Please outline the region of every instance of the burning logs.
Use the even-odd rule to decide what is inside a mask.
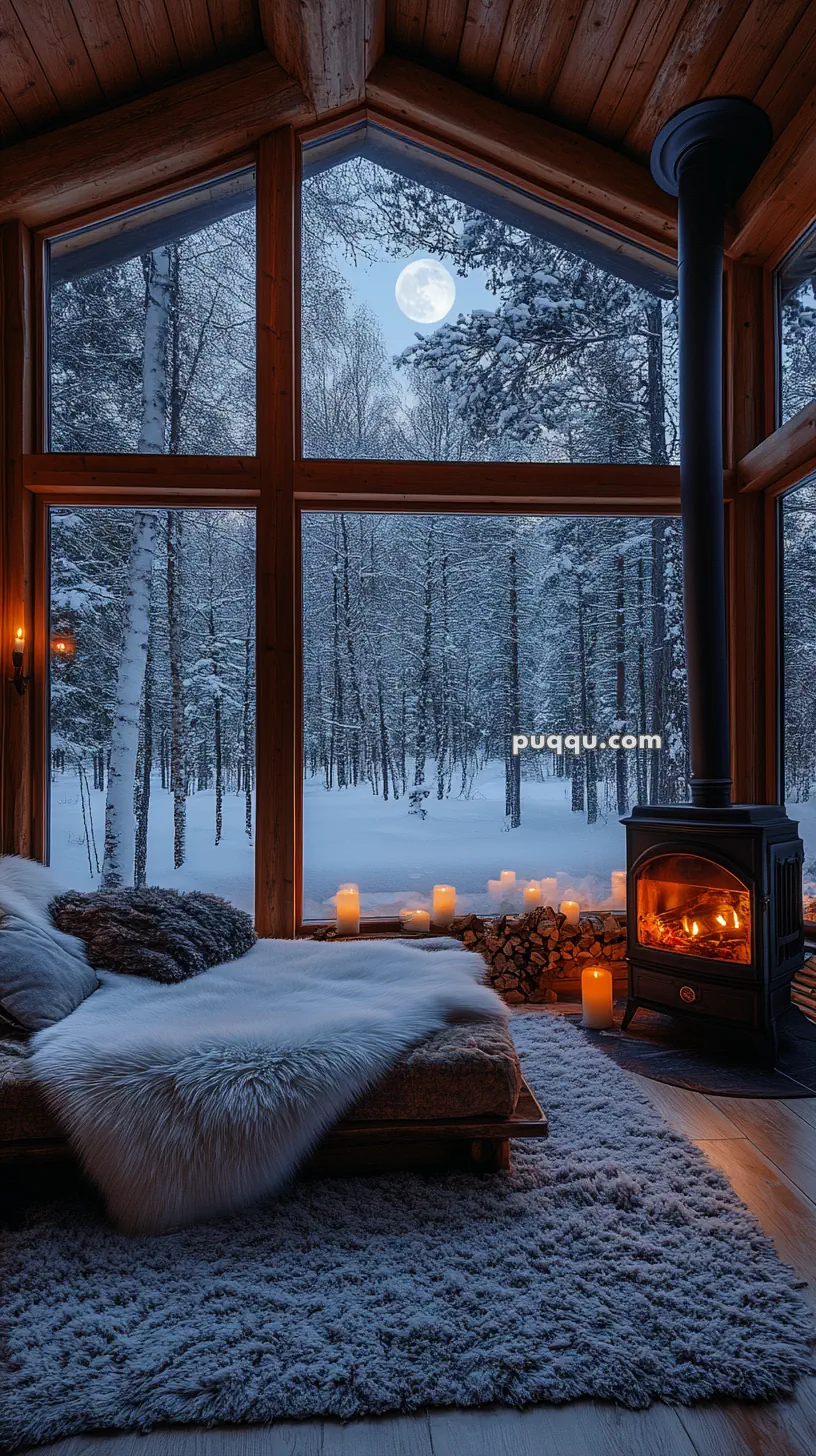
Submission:
[[[795,973],[791,986],[791,1000],[810,1021],[816,1024],[816,956],[811,956],[800,970]]]
[[[575,926],[550,907],[539,907],[525,914],[486,919],[473,915],[457,918],[450,927],[449,933],[458,938],[470,949],[480,952],[488,965],[491,983],[509,1004],[538,1003],[557,1000],[558,991],[572,981],[577,992],[582,966],[595,962],[618,963],[619,979],[625,977],[626,926],[612,915],[584,914]],[[612,963],[613,978],[617,968]]]

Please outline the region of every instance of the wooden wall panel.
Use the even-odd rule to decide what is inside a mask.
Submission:
[[[256,923],[259,934],[286,937],[295,935],[297,823],[300,779],[297,743],[296,644],[296,530],[293,483],[295,444],[295,299],[297,214],[295,193],[298,165],[295,134],[288,127],[261,141],[257,198],[258,277],[258,457],[262,482],[257,514],[258,598],[256,665],[257,739],[256,764]]]
[[[12,641],[18,627],[23,626],[26,637],[25,672],[31,674],[35,639],[33,588],[34,549],[33,526],[33,498],[23,485],[23,455],[33,444],[32,407],[31,267],[32,255],[30,233],[18,221],[0,225],[0,500],[0,764],[0,852],[24,854],[41,853],[41,844],[35,843],[33,802],[34,768],[32,749],[34,693],[41,684],[32,684],[22,697],[10,684]]]

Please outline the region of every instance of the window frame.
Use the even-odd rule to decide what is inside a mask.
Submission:
[[[299,322],[301,148],[303,144],[365,119],[530,193],[588,222],[611,226],[596,207],[563,196],[464,147],[453,145],[419,127],[364,105],[321,124],[278,128],[247,149],[177,180],[55,222],[32,235],[29,309],[31,344],[27,365],[34,424],[21,449],[22,491],[31,516],[30,567],[34,604],[29,704],[33,751],[27,794],[31,827],[30,851],[41,856],[46,846],[47,509],[51,504],[170,505],[253,505],[257,513],[257,737],[256,920],[260,934],[290,936],[298,931],[302,864],[301,779],[302,705],[300,662],[300,515],[303,509],[489,511],[534,514],[676,515],[680,504],[679,466],[611,466],[318,460],[301,456]],[[248,167],[256,167],[257,263],[257,441],[255,457],[75,456],[44,452],[47,319],[45,244],[53,236]],[[761,730],[751,751],[754,779],[769,799],[778,796],[781,670],[777,653],[779,625],[779,495],[816,467],[816,447],[810,445],[809,470],[800,462],[805,446],[775,425],[774,269],[778,258],[751,270],[761,280],[760,301],[753,309],[759,354],[746,364],[754,414],[750,428],[739,417],[745,390],[737,381],[744,334],[730,313],[725,320],[727,470],[723,490],[731,544],[730,622],[733,671],[750,685],[756,677],[756,653],[763,654],[765,690],[756,711]],[[745,650],[734,600],[734,574],[744,569],[733,535],[743,496],[762,493],[757,549],[765,574],[758,593],[764,614],[764,638]],[[616,221],[614,231],[636,244],[645,241],[636,228]],[[20,769],[4,768],[7,795]],[[675,249],[668,243],[651,245],[673,258]],[[744,265],[727,264],[727,279]]]

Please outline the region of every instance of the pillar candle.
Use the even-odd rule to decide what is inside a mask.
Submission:
[[[580,917],[580,908],[578,902],[569,900],[561,901],[559,908],[560,913],[564,916],[567,923],[573,925],[577,925]]]
[[[625,909],[626,905],[627,882],[626,875],[626,871],[620,870],[616,870],[611,873],[611,897],[612,907],[616,909]]]
[[[525,911],[531,910],[538,907],[541,902],[540,888],[537,882],[531,881],[524,887],[522,896],[523,904]]]
[[[448,885],[441,884],[433,886],[433,910],[432,917],[435,925],[445,927],[450,925],[455,916],[456,896],[455,887]]]
[[[510,890],[516,888],[516,872],[513,870],[500,870],[500,884],[503,890]]]
[[[430,928],[430,915],[427,910],[419,909],[407,909],[400,912],[402,928],[411,933],[417,933],[428,932]]]
[[[553,907],[557,904],[557,881],[556,877],[544,877],[539,882],[541,903],[546,906]]]
[[[583,969],[581,977],[582,1011],[582,1026],[593,1029],[604,1029],[613,1026],[613,988],[611,971],[605,967],[595,966],[588,966]]]
[[[360,906],[359,889],[356,884],[346,884],[339,887],[336,896],[336,929],[339,934],[346,935],[355,935],[359,934],[360,918]]]

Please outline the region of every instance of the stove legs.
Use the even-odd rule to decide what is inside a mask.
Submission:
[[[631,998],[627,999],[623,1018],[621,1024],[621,1030],[626,1030],[630,1024],[640,1004],[637,1000]]]

